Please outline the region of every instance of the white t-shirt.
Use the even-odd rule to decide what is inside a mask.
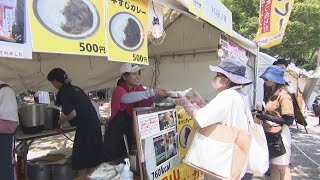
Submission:
[[[214,124],[219,123],[234,127],[236,127],[246,131],[248,131],[248,122],[245,109],[249,105],[245,105],[244,98],[248,103],[248,98],[246,94],[241,91],[242,97],[238,91],[240,90],[241,86],[235,86],[237,87],[230,88],[221,92],[204,107],[198,110],[195,114],[195,119],[202,128]]]
[[[245,131],[249,131],[249,125],[248,116],[245,114],[248,113],[249,104],[249,100],[247,94],[241,91],[241,86],[235,86],[237,87],[230,88],[221,92],[204,107],[200,109],[196,112],[194,117],[198,123],[202,128],[217,123],[224,124],[228,126],[236,127]],[[247,165],[244,166],[241,176],[240,180],[244,175],[247,169]],[[212,180],[212,177],[205,175],[204,180]]]
[[[2,120],[6,120],[18,122],[19,121],[18,114],[16,97],[14,91],[9,87],[4,87],[0,89],[0,119]],[[0,84],[5,84],[4,82],[0,81]]]

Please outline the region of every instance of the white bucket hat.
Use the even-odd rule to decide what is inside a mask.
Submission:
[[[223,58],[221,63],[217,66],[209,66],[210,70],[214,72],[218,72],[223,74],[228,77],[231,81],[237,84],[245,85],[246,84],[251,84],[249,83],[253,82],[245,77],[246,71],[246,65],[241,61],[237,59],[233,58]]]
[[[120,70],[120,74],[126,73],[126,72],[130,73],[137,72],[140,70],[143,70],[144,69],[143,65],[131,63],[125,63],[121,65]]]

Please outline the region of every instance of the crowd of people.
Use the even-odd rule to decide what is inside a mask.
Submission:
[[[67,122],[77,127],[72,157],[72,169],[79,170],[79,174],[87,174],[100,163],[116,160],[126,155],[126,151],[123,134],[127,136],[129,147],[134,149],[135,143],[133,129],[133,108],[140,107],[150,107],[154,102],[167,98],[169,90],[160,88],[152,89],[145,89],[140,82],[143,66],[136,64],[124,63],[120,69],[121,76],[112,94],[111,105],[111,116],[102,142],[102,137],[99,118],[94,107],[85,92],[80,88],[71,84],[71,80],[63,69],[57,68],[53,69],[48,73],[47,78],[58,91],[56,99],[57,106],[61,106],[64,115],[60,117],[59,123],[63,124]],[[187,113],[192,116],[196,127],[202,128],[219,123],[238,128],[245,131],[249,131],[246,113],[246,108],[250,108],[243,99],[248,95],[243,91],[243,87],[252,83],[246,76],[246,64],[234,58],[224,58],[218,66],[210,66],[209,68],[212,72],[212,87],[220,93],[207,103],[196,91],[193,96],[188,98],[180,95],[174,102],[178,105],[183,106]],[[287,88],[288,82],[285,78],[284,72],[288,64],[285,60],[279,59],[260,76],[264,81],[264,98],[265,106],[258,109],[250,109],[255,116],[263,122],[267,142],[276,146],[268,145],[270,158],[270,173],[271,179],[291,179],[290,169],[291,139],[289,126],[294,122],[294,111],[291,94]],[[4,179],[13,180],[12,148],[13,134],[18,124],[17,106],[13,90],[1,80],[0,83],[0,167]],[[242,178],[247,170],[243,169]]]

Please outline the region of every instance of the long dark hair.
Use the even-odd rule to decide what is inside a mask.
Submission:
[[[127,76],[131,73],[126,72],[122,74],[120,78],[117,82],[117,86],[120,86],[124,81],[125,83],[125,81],[122,76],[123,75]]]
[[[286,89],[286,85],[280,84],[278,84],[277,82],[276,87],[273,91],[271,87],[265,86],[267,87],[264,98],[264,102],[267,102],[270,98],[274,96],[278,96],[281,90],[284,89],[288,92],[287,87]]]

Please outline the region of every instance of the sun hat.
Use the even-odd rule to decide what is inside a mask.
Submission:
[[[281,67],[277,65],[271,65],[273,66],[269,66],[266,70],[260,77],[260,78],[268,80],[273,82],[276,83],[284,85],[288,85],[288,84],[284,78],[284,69]]]
[[[143,68],[143,65],[131,63],[123,63],[120,68],[120,74],[126,73],[126,72],[130,73],[137,72],[140,70],[143,70],[144,66]]]
[[[223,58],[221,63],[217,66],[213,66],[211,64],[209,67],[212,72],[218,72],[223,74],[229,78],[233,83],[240,84],[251,84],[249,83],[253,82],[245,77],[246,71],[246,66],[244,62],[235,58]]]

